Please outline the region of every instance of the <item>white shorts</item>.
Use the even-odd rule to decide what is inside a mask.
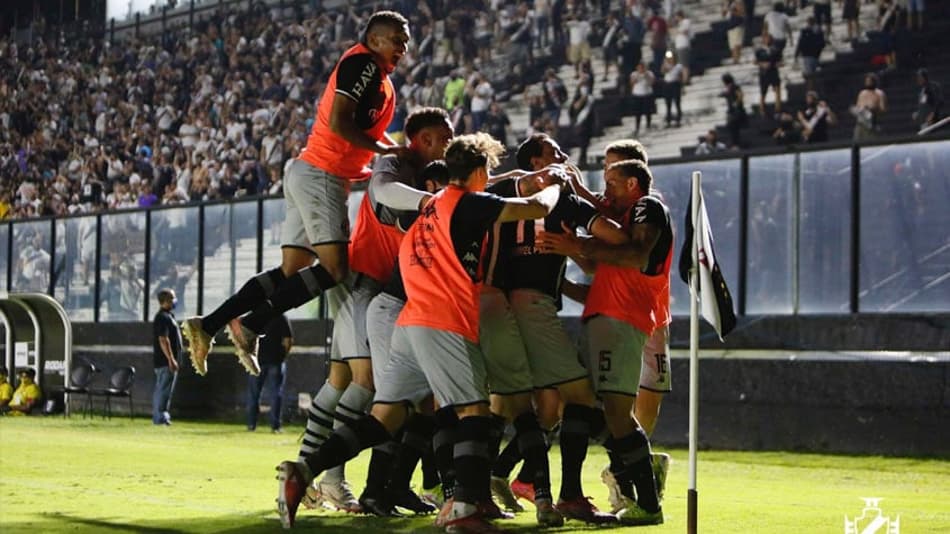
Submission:
[[[628,323],[605,315],[596,315],[586,320],[583,335],[586,341],[582,346],[585,350],[592,384],[596,393],[610,393],[636,396],[638,392],[638,381],[641,375],[644,349],[648,336]]]
[[[556,304],[551,296],[532,289],[515,289],[510,292],[508,298],[518,324],[527,354],[533,382],[534,388],[549,388],[589,377],[587,371],[580,363],[577,347],[565,331],[562,321],[558,316]]]
[[[366,314],[366,327],[372,361],[372,366],[374,382],[377,386],[382,383],[383,371],[391,358],[391,343],[396,320],[399,314],[405,305],[405,301],[382,291],[370,301]]]
[[[420,326],[396,326],[392,335],[391,359],[382,372],[376,390],[374,403],[390,403],[410,402],[418,405],[428,394],[433,394],[439,407],[460,406],[489,402],[484,358],[478,345],[457,333]]]
[[[349,293],[334,317],[331,356],[331,361],[343,361],[355,358],[367,358],[371,356],[369,340],[368,341],[366,316],[370,301],[380,292],[381,286],[377,281],[360,273],[351,273],[347,284],[350,288]]]
[[[643,350],[642,365],[640,377],[640,388],[660,393],[668,393],[672,390],[671,369],[669,358],[669,325],[655,328],[653,333],[648,339]]]
[[[284,179],[284,191],[286,211],[281,233],[281,245],[309,249],[316,245],[336,243],[345,243],[349,242],[348,193],[348,183],[343,179],[332,175],[297,158],[291,165]]]
[[[531,392],[533,388],[532,373],[521,331],[507,299],[500,290],[488,290],[481,293],[480,302],[479,343],[483,352],[490,391],[494,394],[507,395]]]

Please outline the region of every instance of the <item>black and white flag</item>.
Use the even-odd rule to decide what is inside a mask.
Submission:
[[[732,297],[715,256],[713,238],[702,193],[700,188],[699,193],[699,213],[698,222],[695,228],[692,223],[691,209],[686,209],[685,238],[681,251],[679,265],[680,275],[683,281],[689,284],[689,275],[692,264],[692,255],[693,235],[699,236],[699,294],[701,315],[712,325],[721,339],[736,327],[736,316],[734,310]],[[692,196],[687,206],[692,206]]]

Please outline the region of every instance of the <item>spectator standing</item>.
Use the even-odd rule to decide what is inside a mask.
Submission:
[[[36,371],[31,368],[24,368],[18,373],[19,383],[10,400],[6,407],[10,414],[16,416],[30,415],[32,409],[35,407],[42,397],[42,391],[35,382]]]
[[[247,430],[252,431],[256,430],[260,407],[260,398],[265,387],[271,391],[269,417],[272,433],[278,433],[282,431],[282,406],[284,382],[286,367],[285,361],[290,352],[293,345],[293,332],[289,321],[285,315],[281,314],[270,322],[265,328],[259,349],[259,362],[261,370],[259,376],[248,376],[247,419]]]
[[[551,0],[534,0],[534,18],[536,38],[535,44],[538,49],[548,46],[550,42],[548,30],[549,29],[551,14]]]
[[[485,131],[495,138],[499,140],[507,146],[508,131],[507,130],[511,123],[507,114],[498,102],[492,102],[485,118]]]
[[[690,83],[691,41],[693,37],[693,32],[691,19],[687,18],[683,10],[677,10],[674,20],[675,24],[674,41],[674,45],[677,62],[683,66],[683,83],[687,85]]]
[[[652,113],[655,113],[655,102],[653,93],[653,89],[655,82],[655,77],[653,73],[647,69],[645,63],[641,61],[635,72],[631,74],[629,79],[632,101],[632,109],[636,122],[634,137],[638,136],[640,132],[641,117],[645,115],[646,119],[647,128],[651,128]]]
[[[717,139],[717,134],[715,129],[710,129],[705,136],[701,138],[700,142],[696,149],[695,154],[698,155],[707,155],[725,151],[727,149],[726,145]]]
[[[568,17],[566,24],[569,34],[569,44],[567,58],[569,63],[574,66],[576,79],[580,77],[581,65],[582,63],[591,59],[591,51],[588,39],[591,32],[591,27],[589,22],[581,15],[572,15]]]
[[[622,27],[619,20],[614,14],[609,14],[607,20],[607,30],[604,35],[602,43],[602,47],[604,63],[604,70],[603,81],[607,81],[611,66],[617,66],[618,50],[618,46],[622,32]]]
[[[561,110],[566,100],[568,95],[566,87],[564,83],[557,75],[553,68],[549,68],[546,72],[546,77],[543,85],[544,91],[544,97],[545,111],[551,121],[557,126]]]
[[[792,29],[789,17],[785,12],[785,5],[780,2],[776,2],[770,12],[765,15],[763,22],[763,36],[767,34],[771,36],[773,45],[778,51],[780,55],[784,50],[788,41],[792,35]]]
[[[740,60],[745,32],[746,17],[743,4],[738,0],[732,0],[725,5],[723,13],[726,20],[727,38],[728,45],[731,52],[733,63],[738,64]]]
[[[824,34],[815,17],[808,17],[806,26],[800,32],[797,44],[795,50],[795,59],[802,58],[802,73],[806,83],[807,88],[810,92],[815,89],[815,78],[818,68],[820,55],[826,43]]]
[[[155,383],[152,400],[152,420],[154,425],[171,425],[171,420],[169,410],[181,360],[182,344],[181,332],[175,318],[173,311],[177,303],[175,292],[167,287],[158,292],[158,301],[160,307],[153,320],[153,362],[155,374]]]
[[[846,21],[848,37],[849,41],[855,41],[860,35],[860,26],[859,22],[860,10],[860,0],[843,0],[842,19]]]
[[[651,62],[650,69],[654,76],[659,76],[666,52],[669,29],[666,19],[662,16],[662,12],[654,8],[652,15],[648,21],[647,26],[650,36],[650,46],[653,54]]]
[[[943,103],[942,89],[938,83],[931,81],[928,70],[921,67],[916,74],[916,81],[920,90],[918,98],[918,104],[917,111],[912,115],[920,130],[935,123],[941,118],[941,110]]]
[[[493,99],[494,91],[490,83],[485,75],[481,73],[477,73],[472,83],[471,111],[472,117],[472,131],[481,131],[484,122]]]
[[[832,19],[831,12],[831,0],[813,0],[813,11],[815,23],[820,27],[818,28],[824,27],[824,33],[830,40],[832,35],[831,30]]]
[[[722,81],[724,85],[724,89],[719,96],[725,98],[727,103],[727,127],[730,137],[730,148],[734,149],[738,149],[741,141],[740,134],[740,130],[748,125],[748,119],[745,108],[742,91],[731,74],[727,73],[722,76]]]
[[[781,60],[781,53],[774,43],[771,34],[767,33],[762,37],[762,46],[756,50],[755,57],[758,68],[760,95],[760,114],[765,117],[765,98],[770,87],[773,89],[775,99],[774,108],[774,115],[781,114],[781,83],[779,71],[779,64]]]
[[[880,133],[880,116],[887,112],[887,98],[885,92],[878,87],[879,81],[878,76],[874,74],[867,74],[864,79],[864,88],[859,92],[855,104],[851,109],[852,114],[857,118],[852,139],[857,142],[876,138]]]
[[[686,79],[686,70],[678,58],[671,53],[667,53],[662,69],[663,81],[662,89],[666,108],[665,124],[668,128],[673,121],[672,109],[675,105],[676,111],[675,124],[679,128],[682,118],[681,99],[683,89]]]
[[[646,27],[638,12],[630,11],[622,21],[623,33],[620,43],[620,48],[622,59],[621,63],[622,69],[621,74],[623,81],[635,70],[637,65],[642,60],[642,49],[643,43],[646,33]]]

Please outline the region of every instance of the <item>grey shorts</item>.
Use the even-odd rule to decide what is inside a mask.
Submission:
[[[593,387],[596,393],[612,393],[636,396],[638,391],[645,343],[647,339],[647,335],[626,322],[603,315],[598,315],[586,320],[584,331],[586,355]]]
[[[371,356],[374,382],[377,386],[382,383],[383,370],[391,359],[391,342],[396,319],[404,306],[404,301],[387,293],[379,293],[370,302],[366,314],[366,326]]]
[[[528,289],[516,289],[509,293],[508,298],[516,319],[527,354],[533,382],[534,388],[546,388],[589,377],[587,371],[579,362],[577,347],[567,334],[561,321],[557,314],[557,309],[553,298],[539,291]]]
[[[461,406],[488,402],[488,395],[484,359],[479,346],[457,333],[418,326],[396,326],[393,332],[390,362],[383,368],[376,390],[374,402],[385,403],[411,402],[416,405],[431,393],[440,407]]]
[[[480,295],[480,320],[479,343],[484,354],[490,392],[494,394],[506,395],[529,392],[533,390],[532,370],[529,363],[521,330],[504,293],[498,290],[491,290]]]
[[[359,273],[351,273],[347,281],[347,285],[350,289],[347,296],[334,317],[331,356],[331,361],[343,361],[354,358],[366,358],[371,356],[370,347],[367,331],[367,311],[370,301],[381,291],[381,285],[373,279]]]
[[[299,159],[295,159],[284,179],[283,185],[286,208],[286,213],[281,232],[281,245],[305,248],[309,250],[314,245],[337,243],[347,243],[349,239],[348,199],[347,185],[344,179],[334,176]]]
[[[642,366],[640,377],[640,388],[660,393],[668,393],[672,390],[671,371],[669,356],[669,325],[656,328],[645,344],[643,351]]]

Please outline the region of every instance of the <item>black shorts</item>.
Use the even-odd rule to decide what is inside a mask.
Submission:
[[[760,73],[759,79],[760,95],[765,96],[769,88],[780,84],[780,79],[777,70],[769,71],[765,73]]]

